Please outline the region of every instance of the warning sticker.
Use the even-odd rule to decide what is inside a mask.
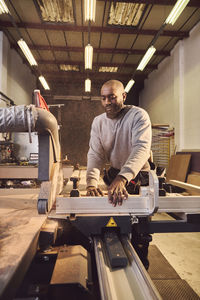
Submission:
[[[114,217],[110,217],[110,218],[106,226],[107,227],[117,227],[117,225],[114,219],[112,218]]]

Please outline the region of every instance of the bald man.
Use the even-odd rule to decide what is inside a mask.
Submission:
[[[96,196],[104,195],[98,186],[101,167],[105,159],[111,164],[111,169],[107,172],[108,196],[108,200],[113,206],[122,205],[124,200],[128,198],[127,187],[130,181],[135,178],[140,171],[149,171],[149,166],[148,159],[150,155],[151,139],[151,123],[147,112],[140,107],[124,105],[126,97],[123,84],[117,80],[110,80],[103,84],[101,91],[101,102],[106,112],[95,118],[92,124],[88,156],[87,171],[87,195]]]

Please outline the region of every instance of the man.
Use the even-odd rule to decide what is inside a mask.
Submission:
[[[108,186],[108,201],[114,206],[123,204],[123,201],[128,199],[128,192],[134,179],[144,173],[140,172],[150,170],[148,160],[150,155],[151,139],[151,123],[147,112],[141,108],[134,106],[130,106],[124,105],[126,97],[123,84],[117,80],[110,80],[103,84],[101,90],[102,104],[106,112],[95,118],[92,124],[89,149],[88,153],[87,174],[87,195],[92,196],[104,195],[98,185],[101,167],[106,158],[111,165],[111,167],[104,178]],[[149,241],[152,239],[148,234],[144,235],[137,234],[137,230],[133,226],[132,233],[132,243],[146,268],[148,268],[149,263],[147,258]]]
[[[111,170],[116,170],[117,175],[113,180],[108,187],[108,200],[113,206],[122,205],[123,201],[127,199],[128,195],[126,187],[131,180],[136,177],[139,171],[149,171],[149,166],[148,159],[150,155],[151,139],[151,123],[147,112],[138,107],[123,105],[126,98],[123,84],[119,81],[115,80],[110,80],[103,84],[102,89],[101,87],[102,104],[106,112],[100,115],[95,118],[92,125],[90,141],[90,148],[88,153],[87,176],[87,195],[96,196],[102,195],[102,191],[98,187],[100,171],[105,158],[111,163]]]

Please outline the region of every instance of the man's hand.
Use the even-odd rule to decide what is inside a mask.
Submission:
[[[87,187],[87,191],[86,195],[89,196],[103,196],[104,195],[101,189],[99,188],[97,188],[93,186],[89,186]]]
[[[123,177],[119,175],[117,175],[113,182],[112,182],[108,188],[108,199],[111,204],[115,207],[118,203],[118,205],[122,205],[123,201],[127,199],[128,198],[128,194],[125,187],[127,180]]]

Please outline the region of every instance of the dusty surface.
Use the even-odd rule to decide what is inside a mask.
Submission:
[[[4,190],[6,189],[0,191],[0,295],[1,295],[8,282],[11,278],[22,261],[26,253],[33,247],[33,243],[38,238],[38,234],[42,225],[46,219],[46,216],[42,215],[38,215],[37,208],[37,201],[38,189],[16,189]]]

